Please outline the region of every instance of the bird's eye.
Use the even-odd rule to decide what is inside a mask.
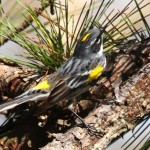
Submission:
[[[98,38],[97,38],[95,42],[98,43],[100,43],[100,40],[102,39]]]

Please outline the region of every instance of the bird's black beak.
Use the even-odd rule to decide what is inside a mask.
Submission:
[[[104,32],[107,27],[107,23],[105,26],[100,29],[101,31],[97,38],[97,40],[100,39],[102,40],[102,36]]]

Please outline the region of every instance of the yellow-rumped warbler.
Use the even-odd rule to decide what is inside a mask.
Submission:
[[[10,109],[14,107],[27,102],[36,101],[38,102],[37,110],[39,109],[40,113],[45,111],[56,104],[60,101],[64,99],[70,99],[75,97],[83,93],[88,90],[91,86],[90,83],[94,80],[95,80],[100,76],[106,65],[106,59],[103,53],[103,39],[102,37],[103,31],[97,28],[94,28],[85,33],[77,43],[74,53],[68,60],[64,62],[62,66],[54,73],[50,75],[47,79],[47,80],[41,82],[37,85],[19,96],[8,102],[6,102],[0,105],[0,112],[6,110]]]

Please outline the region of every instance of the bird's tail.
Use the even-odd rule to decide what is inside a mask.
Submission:
[[[48,98],[49,94],[50,93],[45,93],[47,94],[34,94],[26,96],[21,96],[20,98],[20,96],[12,100],[5,102],[1,104],[0,105],[0,112],[11,109],[15,107],[24,103],[34,101],[38,101]]]

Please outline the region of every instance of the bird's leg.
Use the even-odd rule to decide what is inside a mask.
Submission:
[[[87,123],[86,123],[84,119],[79,116],[73,109],[73,104],[72,104],[68,106],[68,109],[81,121],[90,132],[95,133],[101,133],[97,131],[96,128],[95,128],[91,126]]]

